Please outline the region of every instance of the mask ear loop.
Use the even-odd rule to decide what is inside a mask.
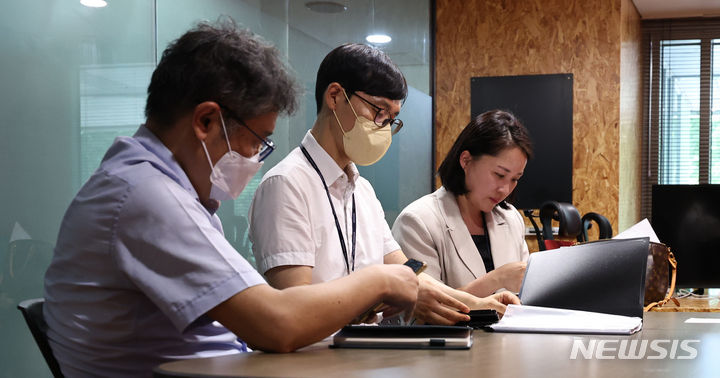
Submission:
[[[340,127],[341,131],[344,135],[346,135],[348,134],[344,131],[342,126],[336,113],[335,110],[332,110],[337,122]]]
[[[227,132],[226,128],[222,114],[222,112],[219,113],[221,121],[221,122],[223,129],[229,152],[233,152],[232,151],[229,141],[229,136]]]
[[[226,129],[223,117],[221,112],[220,115],[221,122],[225,136],[226,142],[228,146],[229,151],[232,152],[231,147],[229,143],[229,138]],[[212,170],[214,167],[207,148],[205,143],[201,139],[201,144],[203,148],[211,168]]]
[[[347,134],[344,130],[340,121],[334,109],[332,110],[337,122],[340,127],[341,131],[344,135],[348,135]],[[357,120],[358,117],[343,87],[343,93],[347,100],[349,105]]]
[[[212,171],[213,167],[212,162],[210,156],[206,147],[206,144],[201,139],[201,144],[203,148],[209,163]]]
[[[352,105],[347,94],[343,88],[343,93],[354,114],[356,118],[359,118],[356,113],[353,106]]]

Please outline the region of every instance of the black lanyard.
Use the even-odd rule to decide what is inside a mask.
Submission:
[[[340,224],[326,183],[323,176],[318,167],[310,155],[304,147],[305,146],[300,145],[300,149],[318,174],[322,182],[330,204],[334,218],[336,227],[340,241],[343,254],[346,264],[348,274],[352,271],[354,271],[355,261],[356,233],[356,215],[355,198],[353,192],[352,199],[352,268],[351,266],[348,257],[347,249]]]

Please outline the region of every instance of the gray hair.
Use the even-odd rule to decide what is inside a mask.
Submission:
[[[271,112],[291,114],[296,110],[300,88],[290,70],[280,57],[278,50],[271,44],[249,30],[239,28],[230,17],[219,19],[215,25],[205,22],[199,24],[168,46],[152,76],[145,111],[146,117],[162,128],[168,128],[184,113],[203,101],[215,101],[241,120],[250,119]]]

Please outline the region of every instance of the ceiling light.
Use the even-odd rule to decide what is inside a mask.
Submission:
[[[86,7],[99,8],[107,6],[107,2],[104,0],[80,0],[80,3]]]
[[[320,13],[339,13],[344,12],[348,8],[344,5],[336,2],[328,1],[311,1],[304,4],[310,10]]]
[[[379,44],[384,44],[389,43],[392,39],[389,35],[381,34],[374,34],[366,36],[366,41],[370,43]]]

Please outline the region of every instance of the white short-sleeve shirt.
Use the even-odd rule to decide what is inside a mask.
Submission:
[[[250,221],[249,234],[258,269],[262,274],[277,266],[295,265],[312,266],[312,283],[324,282],[342,277],[348,274],[339,236],[327,194],[319,175],[298,147],[265,174],[255,194],[249,216]],[[349,266],[355,270],[374,264],[382,264],[384,255],[400,249],[392,236],[380,203],[370,183],[359,175],[356,167],[352,162],[344,171],[308,132],[301,143],[315,162],[327,183],[346,246]],[[356,245],[354,263],[352,257],[352,201],[353,193],[355,198],[356,216]]]
[[[239,353],[245,348],[232,333],[204,314],[241,290],[266,282],[223,236],[219,218],[201,205],[189,180],[170,152],[150,130],[142,126],[134,137],[119,137],[109,149],[100,167],[81,189],[70,205],[62,222],[53,258],[45,277],[45,298],[44,315],[49,327],[48,334],[49,342],[65,376],[143,377],[151,375],[153,367],[168,360]]]

